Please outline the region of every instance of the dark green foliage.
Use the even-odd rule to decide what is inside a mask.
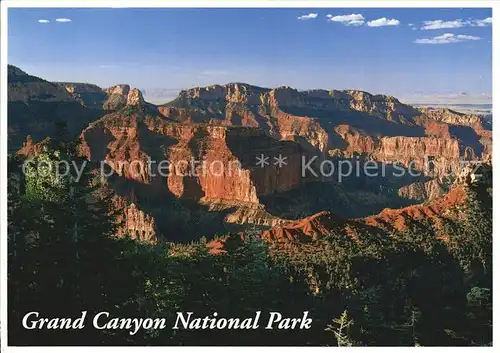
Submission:
[[[450,234],[450,248],[455,257],[458,259],[463,269],[468,274],[468,282],[473,281],[480,285],[484,285],[491,286],[492,264],[492,199],[490,194],[486,188],[479,186],[472,186],[468,191],[468,201],[463,211],[465,215],[462,221],[447,223],[447,233]]]

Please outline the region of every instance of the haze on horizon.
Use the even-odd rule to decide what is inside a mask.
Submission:
[[[120,83],[126,83],[144,90],[149,101],[165,102],[176,96],[181,89],[233,82],[242,82],[265,87],[289,86],[299,89],[358,89],[374,93],[391,94],[409,103],[458,104],[491,104],[492,77],[491,9],[409,9],[387,8],[353,9],[156,9],[110,8],[106,9],[38,8],[11,8],[8,13],[9,27],[8,62],[31,74],[53,81],[88,82],[107,87]]]

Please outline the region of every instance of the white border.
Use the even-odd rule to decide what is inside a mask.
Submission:
[[[493,295],[493,303],[497,303],[497,309],[493,308],[493,324],[493,335],[493,346],[498,346],[500,341],[500,311],[498,310],[499,296],[497,292],[500,287],[494,283],[499,283],[500,279],[500,275],[498,262],[500,251],[500,239],[495,239],[495,234],[500,233],[500,218],[496,212],[500,206],[499,202],[500,194],[497,188],[500,187],[500,174],[493,172],[493,281],[492,285]],[[500,87],[498,83],[500,79],[500,66],[494,62],[500,60],[500,48],[499,44],[500,36],[500,23],[493,24],[492,33],[492,95],[493,103],[492,110],[493,116],[500,116]],[[493,165],[498,165],[498,159],[500,155],[500,144],[494,142],[500,140],[500,131],[498,125],[493,123],[493,157],[492,161]],[[493,18],[500,18],[500,3],[496,1],[493,10]]]
[[[7,8],[44,7],[77,8],[99,8],[110,7],[121,8],[132,7],[211,8],[363,8],[382,8],[386,7],[409,8],[493,8],[493,18],[500,18],[500,1],[411,1],[407,0],[385,1],[326,1],[244,0],[198,0],[170,1],[104,0],[100,1],[92,0],[44,1],[4,0],[1,3],[1,29],[0,92],[1,103],[0,108],[0,152],[1,170],[0,179],[1,183],[0,192],[1,201],[0,208],[0,227],[1,232],[0,243],[0,273],[1,277],[0,288],[1,350],[11,352],[78,352],[89,351],[98,352],[149,351],[164,352],[168,350],[182,351],[198,349],[194,347],[51,347],[7,347],[7,222],[7,114],[7,22]],[[500,116],[500,110],[497,104],[500,104],[500,64],[495,64],[495,59],[500,60],[498,40],[500,40],[500,22],[493,25],[493,39],[492,80],[493,116]],[[272,348],[260,347],[203,347],[202,350],[210,352],[218,352],[222,349],[226,350],[249,351],[268,349],[284,351],[297,351],[303,347]],[[428,350],[461,350],[469,352],[473,350],[493,350],[493,347],[422,347]],[[494,310],[493,342],[495,347],[500,339],[500,319],[498,310]],[[411,347],[354,347],[353,350],[372,350],[382,352],[386,350],[405,350]],[[495,285],[500,279],[500,271],[494,256],[493,286],[495,294],[497,289]],[[493,142],[493,162],[496,166],[496,156],[500,156],[500,145]],[[493,204],[495,213],[500,195],[494,186]],[[500,217],[493,217],[493,231],[500,229]],[[494,240],[493,245],[494,254],[500,253],[500,240]],[[497,124],[493,122],[493,141],[499,137]],[[493,177],[494,185],[500,185],[500,175],[494,172]],[[331,347],[310,347],[315,350],[331,350]],[[430,293],[429,300],[433,300]]]
[[[4,350],[7,344],[7,253],[7,201],[7,108],[7,37],[7,4],[0,2],[1,7],[0,16],[1,55],[0,60],[0,153],[1,169],[0,178],[0,228],[0,287],[0,324],[1,330],[0,334],[1,342],[0,350]]]
[[[398,8],[492,8],[496,4],[496,0],[479,0],[475,1],[469,0],[446,1],[440,0],[435,1],[431,0],[383,0],[374,2],[373,0],[339,0],[335,1],[329,0],[315,0],[311,1],[297,0],[242,0],[238,1],[224,0],[113,0],[63,0],[50,0],[46,1],[40,0],[1,0],[5,5],[12,8],[21,7],[48,7],[71,8],[83,7],[84,8],[102,7],[107,8],[125,8],[129,7],[136,8],[152,7],[189,8],[303,8],[307,9],[312,8],[385,8],[389,7]]]

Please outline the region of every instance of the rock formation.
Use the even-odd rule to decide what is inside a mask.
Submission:
[[[29,134],[34,142],[40,141],[48,136],[53,137],[59,133],[56,123],[64,123],[70,137],[76,137],[79,133],[89,122],[98,118],[101,114],[98,110],[85,107],[63,87],[28,74],[14,66],[8,65],[8,151],[18,151]]]
[[[363,215],[377,213],[386,206],[398,207],[439,198],[450,188],[464,164],[491,159],[492,147],[490,126],[479,116],[462,114],[448,109],[414,108],[392,97],[353,90],[317,90],[301,91],[285,86],[270,89],[239,83],[201,87],[181,91],[176,99],[158,107],[144,101],[141,91],[123,83],[103,90],[94,85],[77,83],[51,83],[27,74],[9,65],[9,148],[26,155],[37,154],[37,142],[56,133],[53,122],[60,121],[68,123],[72,136],[78,130],[82,139],[81,152],[99,168],[104,161],[107,172],[113,171],[113,187],[116,193],[116,207],[122,210],[125,227],[121,230],[147,242],[181,232],[181,225],[195,233],[210,229],[208,236],[220,230],[219,226],[223,223],[269,227],[291,225],[294,219],[312,215],[320,206],[331,211],[370,206]],[[373,178],[362,175],[352,175],[339,182],[333,177],[303,175],[304,158],[316,158],[315,167],[326,161],[373,162],[392,171],[397,167],[405,171],[405,177],[384,175]],[[409,171],[419,171],[420,177],[408,177]],[[267,158],[262,167],[256,164],[261,156]],[[280,167],[275,163],[280,157],[287,162]],[[327,217],[322,213],[315,220]],[[348,221],[359,225],[361,221]]]
[[[233,202],[259,203],[259,197],[300,187],[302,180],[300,176],[300,146],[294,142],[279,141],[268,136],[261,130],[241,127],[208,126],[195,124],[181,125],[156,117],[145,116],[140,113],[126,113],[121,111],[106,116],[95,122],[82,132],[82,150],[88,159],[95,162],[106,161],[114,170],[117,175],[145,184],[164,183],[172,194],[180,198],[192,198],[216,203]],[[287,165],[280,168],[271,165],[261,168],[256,165],[256,157],[262,154],[268,156],[271,161],[280,155],[287,160]],[[169,161],[164,170],[165,177],[160,176],[156,162]],[[148,157],[152,160],[152,168],[148,171]]]
[[[62,87],[76,100],[82,105],[89,108],[103,110],[103,104],[106,99],[106,94],[104,90],[96,85],[92,84],[84,83],[60,82],[55,83]]]
[[[465,204],[466,200],[465,188],[461,186],[457,186],[442,197],[436,199],[429,204],[414,205],[399,209],[386,209],[376,215],[358,219],[346,219],[339,217],[332,213],[324,211],[306,218],[293,222],[283,226],[277,226],[262,233],[261,237],[272,242],[309,242],[316,239],[341,233],[347,234],[355,237],[362,232],[368,233],[381,232],[401,231],[406,229],[410,223],[421,221],[431,221],[438,225],[457,207]]]
[[[297,141],[305,149],[322,156],[331,155],[349,157],[358,154],[382,163],[398,163],[408,168],[414,168],[437,180],[426,193],[433,197],[446,189],[460,167],[460,163],[465,160],[486,160],[491,153],[491,130],[480,116],[462,114],[449,109],[415,108],[402,103],[393,97],[352,90],[340,91],[313,90],[309,91],[299,91],[289,87],[269,89],[238,83],[233,83],[223,86],[216,85],[182,91],[174,101],[159,107],[160,112],[165,116],[176,121],[188,123],[193,121],[225,126],[240,125],[261,128],[276,139]],[[421,191],[419,183],[401,190],[401,195],[411,194],[425,196]]]
[[[458,178],[451,189],[444,195],[436,198],[429,202],[396,209],[386,208],[376,215],[354,219],[346,219],[324,211],[299,220],[275,227],[260,234],[263,239],[272,242],[308,242],[321,237],[334,236],[339,233],[347,234],[354,238],[363,233],[390,233],[396,231],[403,231],[416,222],[432,222],[440,230],[446,220],[459,219],[463,213],[463,208],[466,204],[468,188],[472,185],[482,184],[484,188],[492,185],[492,166],[488,163],[482,163],[475,165],[468,165],[461,170]],[[447,237],[444,233],[435,235],[441,237]]]

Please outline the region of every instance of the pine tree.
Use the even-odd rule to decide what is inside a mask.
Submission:
[[[347,311],[346,309],[338,318],[332,320],[332,324],[328,325],[325,330],[333,332],[337,341],[338,347],[349,347],[354,345],[349,335],[349,331],[350,327],[354,324],[353,320],[349,318]]]

